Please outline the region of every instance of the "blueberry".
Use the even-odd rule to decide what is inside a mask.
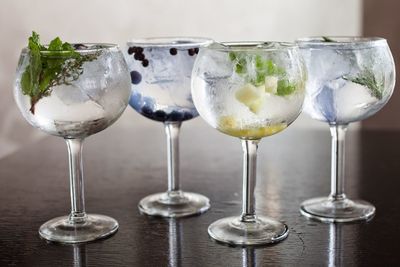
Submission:
[[[192,47],[191,49],[188,49],[188,53],[190,56],[194,56],[195,55],[195,51]]]
[[[135,110],[140,111],[141,97],[141,95],[137,93],[133,93],[130,98],[129,102],[130,106],[134,108]]]
[[[143,106],[141,110],[142,111],[140,112],[146,116],[152,117],[153,116],[153,112],[151,108],[148,106]]]
[[[136,52],[134,55],[134,59],[137,60],[142,61],[146,58],[145,57],[143,53]]]
[[[171,121],[182,121],[183,117],[183,113],[176,111],[172,111],[168,116],[168,120]]]
[[[171,48],[169,51],[171,55],[176,55],[177,53],[178,52],[176,48]]]
[[[192,113],[186,112],[185,112],[183,116],[183,120],[188,120],[193,118],[194,117]]]
[[[131,80],[132,84],[138,84],[140,83],[142,79],[142,75],[137,71],[132,71],[130,72]]]
[[[135,47],[129,47],[127,52],[128,52],[129,55],[133,54],[135,51]]]
[[[199,48],[194,48],[194,51],[197,55],[199,52]]]
[[[153,116],[155,120],[164,121],[167,119],[167,115],[164,111],[160,110],[158,110],[154,112]]]
[[[130,46],[132,53],[142,53],[143,52],[143,48],[135,46],[131,47]]]
[[[149,61],[146,59],[145,58],[142,62],[143,67],[147,67],[149,65]]]

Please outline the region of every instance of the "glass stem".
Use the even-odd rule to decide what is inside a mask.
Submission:
[[[66,141],[68,148],[69,163],[70,183],[71,205],[71,212],[69,218],[70,222],[77,223],[84,222],[86,218],[84,196],[83,168],[82,161],[82,147],[83,139],[66,139]]]
[[[347,125],[330,125],[330,129],[332,138],[331,149],[331,189],[330,198],[334,200],[341,200],[346,198],[344,191],[345,161],[345,134],[347,129]]]
[[[179,170],[179,134],[180,130],[181,122],[164,122],[165,130],[167,137],[167,144],[168,166],[168,195],[173,196],[180,195],[181,193],[180,189]]]
[[[255,222],[256,218],[255,211],[255,196],[254,194],[256,182],[257,153],[258,145],[260,140],[242,140],[243,156],[243,191],[242,196],[243,198],[241,220],[243,222]]]

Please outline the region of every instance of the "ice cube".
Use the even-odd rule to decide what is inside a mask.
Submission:
[[[350,55],[344,51],[331,49],[326,49],[320,50],[316,49],[314,50],[302,50],[302,53],[307,66],[310,78],[316,77],[316,79],[320,79],[325,81],[334,80],[339,78],[350,73],[351,67],[351,62],[350,58],[355,55]]]
[[[258,115],[259,120],[267,120],[272,122],[285,121],[291,121],[298,113],[301,107],[302,103],[302,99],[296,100],[297,95],[293,95],[284,97],[275,95],[270,93],[265,93],[263,97],[263,103],[259,110]]]
[[[50,94],[54,95],[53,94],[66,105],[71,105],[79,103],[84,102],[90,99],[88,95],[86,93],[76,86],[72,85],[61,85],[54,88],[52,93]]]
[[[197,74],[206,79],[219,79],[231,77],[233,73],[233,67],[232,62],[229,58],[227,53],[221,52],[203,50],[201,53],[202,58],[197,63],[196,68],[202,72]]]
[[[111,82],[111,77],[115,77],[115,73],[111,56],[107,53],[104,53],[100,55],[96,61],[89,62],[83,63],[83,72],[75,82],[74,80],[71,84],[79,88],[82,94],[86,94],[89,99],[100,104],[101,100],[104,96],[106,94],[106,90],[108,86],[108,82]]]
[[[340,89],[336,93],[335,98],[337,109],[337,118],[338,122],[343,122],[345,123],[353,121],[362,119],[369,111],[368,107],[375,103],[379,101],[378,99],[373,96],[368,88],[359,84],[355,83],[349,81]]]
[[[80,121],[93,120],[105,117],[105,112],[103,108],[95,102],[90,100],[77,102],[66,104],[64,99],[61,98],[59,94],[52,93],[51,95],[40,99],[36,105],[35,112],[35,116],[48,120],[61,121]]]
[[[168,49],[164,48],[153,48],[149,49],[146,49],[144,53],[147,59],[150,61],[149,65],[145,71],[146,71],[148,75],[147,80],[150,83],[167,83],[172,82],[178,78],[179,72],[178,56],[174,56],[169,53]]]

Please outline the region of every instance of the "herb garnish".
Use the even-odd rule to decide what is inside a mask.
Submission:
[[[279,67],[271,60],[267,60],[263,59],[260,55],[250,55],[238,52],[230,52],[229,55],[230,60],[235,63],[235,72],[244,78],[248,82],[252,84],[257,87],[263,85],[267,76],[276,76],[281,77],[287,75],[283,68]],[[276,92],[277,95],[282,96],[289,95],[295,91],[296,87],[295,85],[289,83],[288,79],[279,79]],[[248,64],[253,64],[255,65],[250,67],[255,69],[255,75],[248,71]]]
[[[357,77],[353,78],[348,78],[350,77],[343,76],[343,79],[359,84],[366,87],[370,90],[371,95],[375,97],[380,100],[382,99],[383,95],[383,85],[382,83],[378,84],[377,79],[376,81],[375,74],[369,69],[364,69],[363,71],[359,73]]]
[[[21,86],[23,94],[31,97],[31,105],[30,110],[33,115],[35,112],[35,104],[42,98],[48,96],[51,94],[52,87],[63,84],[69,85],[71,82],[77,80],[83,72],[83,63],[95,60],[100,55],[98,53],[82,55],[75,51],[72,45],[66,42],[63,43],[58,37],[51,41],[47,48],[40,43],[39,36],[36,32],[32,32],[32,36],[29,39],[28,45],[29,53],[29,63],[21,77]]]
[[[336,42],[336,41],[328,37],[324,36],[322,36],[323,42]]]

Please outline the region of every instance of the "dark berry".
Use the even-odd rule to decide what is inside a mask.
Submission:
[[[133,53],[142,53],[143,51],[144,50],[140,47],[135,46],[131,47],[133,49],[131,49]]]
[[[140,112],[141,107],[140,106],[142,101],[141,96],[141,95],[137,93],[133,93],[130,98],[129,102],[130,106],[134,108],[136,110]]]
[[[190,56],[194,56],[195,55],[195,51],[192,47],[191,49],[188,49],[188,53]]]
[[[135,47],[129,47],[128,50],[128,54],[130,55],[134,53],[135,51]]]
[[[170,52],[171,55],[176,55],[178,51],[177,50],[176,48],[171,48],[169,52]]]
[[[152,109],[151,108],[147,106],[143,106],[141,110],[141,113],[147,116],[148,116],[152,117],[153,113]]]
[[[168,120],[171,121],[182,121],[183,117],[183,114],[181,112],[173,111],[168,115]]]
[[[83,49],[87,49],[88,47],[86,45],[78,43],[79,44],[73,44],[74,49],[80,50]]]
[[[197,55],[199,52],[199,48],[194,48],[194,51]]]
[[[134,55],[134,59],[137,60],[142,61],[146,58],[145,57],[143,53],[136,52]]]
[[[191,113],[185,112],[183,116],[183,120],[188,120],[193,118],[193,114]]]
[[[140,83],[142,79],[142,75],[137,71],[132,71],[130,72],[131,80],[132,84],[138,84]]]
[[[155,120],[164,121],[167,119],[167,115],[164,111],[160,110],[158,110],[154,112],[153,116]]]
[[[146,59],[145,58],[142,62],[143,67],[147,67],[149,65],[149,61]]]

